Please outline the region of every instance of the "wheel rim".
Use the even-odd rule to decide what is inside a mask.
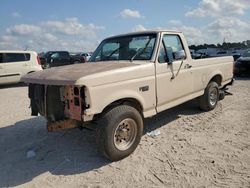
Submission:
[[[216,105],[218,97],[218,92],[216,88],[215,89],[214,87],[210,93],[209,98],[210,103],[212,106]]]
[[[131,147],[131,146],[134,142],[137,134],[137,128],[136,123],[133,119],[129,118],[128,118],[126,119],[125,119],[119,123],[115,131],[114,138],[114,143],[116,148],[120,150],[126,150]]]

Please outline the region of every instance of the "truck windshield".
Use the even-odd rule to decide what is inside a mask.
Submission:
[[[152,56],[153,51],[155,44],[156,38],[156,34],[142,34],[138,35],[131,35],[119,37],[110,38],[105,40],[100,44],[91,57],[89,61],[91,62],[104,61],[110,61],[115,60],[113,61],[122,60],[150,60]]]

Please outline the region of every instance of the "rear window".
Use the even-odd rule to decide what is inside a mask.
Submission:
[[[4,53],[2,58],[2,62],[7,63],[16,62],[29,61],[30,59],[30,54],[28,53]]]
[[[26,61],[29,61],[30,59],[30,54],[29,53],[25,53]]]

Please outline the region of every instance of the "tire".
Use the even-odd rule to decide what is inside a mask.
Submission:
[[[219,90],[218,85],[217,83],[212,81],[212,82],[209,83],[206,88],[204,93],[200,98],[200,108],[205,111],[209,111],[214,109],[216,106],[218,102],[219,98]]]
[[[130,106],[125,105],[121,105],[113,108],[103,115],[101,119],[99,120],[99,124],[97,130],[97,138],[98,150],[107,158],[112,161],[117,161],[122,159],[126,157],[132,153],[136,148],[140,141],[143,131],[143,122],[141,114],[134,108]]]

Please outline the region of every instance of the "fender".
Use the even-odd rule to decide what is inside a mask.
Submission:
[[[103,87],[93,87],[87,88],[86,97],[89,102],[90,106],[91,107],[85,111],[86,115],[91,116],[89,115],[99,114],[108,106],[114,102],[120,100],[124,99],[128,99],[128,98],[136,100],[141,106],[144,116],[148,117],[153,115],[156,113],[155,108],[156,104],[155,97],[155,93],[153,88],[149,91],[144,92],[142,91],[137,90],[133,88],[129,88],[121,86],[118,86],[118,88],[113,88],[114,92],[110,92],[111,88],[105,88],[105,92]],[[151,98],[153,100],[147,100],[147,101],[144,99],[149,99]],[[105,93],[109,93],[106,96]]]

